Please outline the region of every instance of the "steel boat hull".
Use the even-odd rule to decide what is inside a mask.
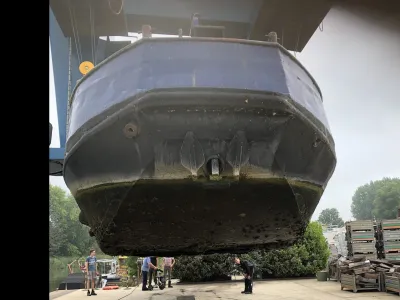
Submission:
[[[88,226],[104,252],[113,255],[168,255],[247,251],[254,248],[274,249],[288,246],[301,237],[335,168],[336,160],[333,141],[322,105],[322,97],[317,85],[311,76],[294,57],[278,44],[246,41],[210,39],[144,39],[124,49],[94,69],[75,88],[70,109],[69,128],[63,176],[81,210],[80,221]]]

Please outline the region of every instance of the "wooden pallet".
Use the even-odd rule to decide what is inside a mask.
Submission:
[[[353,257],[357,257],[356,258],[364,256],[368,259],[376,259],[377,257],[375,246],[375,243],[351,243],[353,244],[349,244],[347,250],[348,248],[349,253],[351,253]]]
[[[358,220],[360,221],[356,221],[346,222],[346,228],[347,230],[352,232],[357,231],[370,231],[374,232],[374,229],[372,220]]]
[[[372,241],[375,239],[374,236],[374,231],[354,231],[350,232],[350,240],[353,241]]]
[[[338,262],[334,265],[330,265],[329,267],[328,274],[328,279],[330,280],[334,280],[339,281],[340,279],[340,268]]]
[[[389,220],[382,220],[381,222],[381,226],[382,230],[386,230],[395,229],[399,230],[400,228],[400,219],[393,219]]]
[[[385,288],[386,292],[390,292],[389,291],[398,293],[400,297],[400,278],[396,276],[391,276],[386,274],[384,275],[385,281]]]
[[[400,230],[384,230],[383,233],[383,240],[386,241],[400,241]]]
[[[353,254],[361,254],[365,253],[366,254],[370,254],[375,252],[375,244],[373,243],[352,243],[351,245],[351,249]]]
[[[385,258],[388,260],[399,260],[400,262],[400,253],[385,253]]]
[[[400,251],[400,241],[385,241],[384,244],[384,249],[385,253],[399,253]]]
[[[341,290],[345,289],[349,289],[353,291],[355,293],[362,290],[376,290],[381,291],[381,287],[380,276],[378,277],[377,282],[375,287],[362,287],[356,284],[356,277],[355,275],[341,274],[340,280],[341,284]]]

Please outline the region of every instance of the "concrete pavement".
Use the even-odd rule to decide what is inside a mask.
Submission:
[[[167,288],[162,291],[158,290],[142,292],[141,287],[126,289],[122,288],[117,290],[96,290],[97,296],[91,296],[98,300],[193,300],[209,300],[213,299],[234,300],[239,299],[266,300],[335,300],[344,299],[349,300],[353,299],[368,300],[390,300],[399,299],[399,295],[380,292],[361,291],[357,293],[350,291],[341,291],[340,283],[333,281],[319,282],[315,279],[292,279],[290,280],[279,280],[257,281],[254,284],[254,293],[251,295],[244,295],[240,293],[243,289],[244,285],[243,281],[235,281],[223,283],[183,284],[175,284],[174,288]],[[88,299],[85,291],[79,290],[57,297],[57,300],[73,300]],[[50,299],[55,299],[54,296],[63,291],[50,292]]]

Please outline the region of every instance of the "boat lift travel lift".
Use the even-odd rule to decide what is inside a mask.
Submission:
[[[339,5],[347,9],[362,5],[363,9],[380,12],[386,15],[398,15],[400,11],[400,1],[382,0],[378,1],[370,0],[279,0],[258,0],[236,1],[234,6],[229,0],[209,0],[50,0],[49,19],[50,26],[49,35],[51,48],[58,121],[58,132],[60,139],[60,147],[49,149],[49,175],[62,176],[62,171],[67,137],[68,109],[68,99],[76,83],[84,75],[78,70],[81,63],[86,61],[95,65],[130,43],[104,40],[99,37],[128,36],[128,32],[140,32],[143,25],[148,24],[152,26],[154,33],[161,34],[177,35],[180,28],[183,35],[189,35],[190,25],[190,17],[195,13],[199,13],[202,19],[210,25],[225,27],[225,37],[265,41],[269,32],[276,32],[280,43],[288,50],[301,52],[332,7]],[[53,125],[49,124],[50,145]]]
[[[176,35],[181,28],[183,35],[189,35],[190,25],[190,17],[196,12],[200,14],[202,19],[209,25],[221,26],[225,27],[225,38],[232,38],[262,40],[267,40],[266,34],[274,30],[281,38],[280,43],[289,50],[298,51],[302,50],[329,10],[331,5],[329,1],[319,1],[319,5],[312,0],[290,1],[268,1],[256,0],[238,1],[235,5],[231,5],[228,0],[213,1],[209,0],[194,1],[190,0],[145,0],[51,0],[49,13],[50,25],[50,38],[58,119],[60,142],[60,148],[50,148],[49,158],[50,166],[49,175],[61,176],[67,136],[67,112],[69,96],[77,81],[84,75],[78,70],[81,63],[87,61],[95,65],[131,42],[117,42],[100,39],[101,36],[128,36],[128,32],[140,32],[143,25],[148,24],[152,26],[154,33]]]

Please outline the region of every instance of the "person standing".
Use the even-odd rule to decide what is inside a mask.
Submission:
[[[95,250],[91,249],[89,253],[89,256],[86,258],[85,267],[87,274],[87,296],[97,295],[94,290],[95,288],[95,282],[97,275],[97,263],[96,254]],[[91,292],[90,291],[90,286],[92,287]]]
[[[172,257],[165,257],[163,258],[164,272],[164,277],[166,281],[168,277],[168,287],[171,288],[173,287],[171,283],[171,277],[172,269],[175,263],[175,259]]]
[[[252,294],[253,288],[253,282],[254,266],[251,262],[244,260],[241,261],[238,257],[235,257],[235,263],[241,267],[244,273],[245,281],[245,287],[244,291],[241,292],[244,294]]]
[[[146,291],[150,289],[147,288],[147,282],[149,270],[155,270],[158,268],[152,264],[150,257],[146,257],[143,259],[142,268],[141,266],[142,274],[142,291]]]
[[[154,280],[155,287],[157,284],[157,257],[153,256],[151,257],[150,258],[151,264],[156,267],[154,269],[150,268],[149,273],[149,287],[151,286],[151,282],[153,278]]]

